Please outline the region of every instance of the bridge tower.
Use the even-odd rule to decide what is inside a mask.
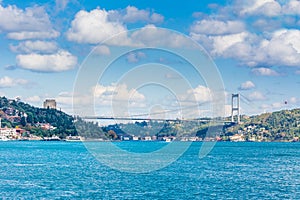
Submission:
[[[239,124],[240,122],[240,95],[238,94],[232,94],[231,105],[231,121],[232,123],[236,123]],[[237,113],[237,122],[235,122],[234,112],[236,111]]]

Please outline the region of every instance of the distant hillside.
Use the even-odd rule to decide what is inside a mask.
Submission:
[[[226,128],[226,136],[232,135],[234,134],[241,133],[245,135],[246,139],[255,138],[261,138],[261,140],[272,141],[290,141],[295,139],[299,141],[300,133],[300,109],[295,109],[291,110],[284,110],[271,113],[266,113],[255,116],[248,117],[242,116],[242,123],[238,125]]]
[[[133,135],[141,137],[146,136],[169,137],[189,137],[196,136],[202,139],[206,137],[214,138],[218,140],[228,141],[237,139],[241,141],[299,141],[300,135],[300,109],[296,109],[292,110],[286,110],[270,113],[265,113],[260,115],[248,117],[249,116],[242,116],[242,122],[239,124],[227,124],[223,126],[218,124],[213,125],[206,122],[188,121],[179,121],[175,122],[171,121],[165,122],[138,122],[126,124],[111,125],[103,128],[104,130],[113,132],[118,136],[117,138]],[[208,132],[209,128],[211,132]]]
[[[71,116],[61,111],[54,109],[47,109],[34,107],[26,103],[20,101],[14,100],[10,100],[4,97],[0,97],[0,116],[2,119],[2,127],[6,126],[9,127],[21,127],[27,130],[32,134],[45,137],[55,135],[59,136],[60,138],[64,138],[69,135],[77,135],[82,132],[87,136],[93,136],[97,135],[99,137],[101,136],[105,137],[105,135],[101,128],[99,128],[96,124],[83,121],[79,119],[76,120]],[[76,124],[77,130],[75,127]]]
[[[208,124],[204,122],[190,121],[192,122],[164,122],[166,123],[151,121],[153,122],[138,122],[126,124],[110,125],[102,128],[92,122],[87,122],[79,118],[74,119],[74,117],[55,109],[48,109],[38,108],[17,100],[10,100],[4,97],[0,97],[0,116],[2,120],[2,127],[18,127],[26,129],[32,134],[43,137],[48,137],[54,135],[64,138],[69,135],[80,135],[86,138],[118,139],[132,135],[141,136],[155,136],[159,137],[170,136],[180,137],[189,136],[197,136],[201,138],[207,137]],[[242,116],[242,120],[240,124],[236,125],[231,124],[223,127],[215,126],[216,134],[221,136],[220,139],[224,141],[230,140],[230,137],[236,135],[243,140],[248,141],[299,141],[300,135],[300,109],[294,109],[292,110],[285,110],[248,117],[249,116]]]

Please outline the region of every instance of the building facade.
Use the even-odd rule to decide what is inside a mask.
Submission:
[[[53,99],[46,99],[43,104],[44,108],[47,109],[56,109],[56,101]]]

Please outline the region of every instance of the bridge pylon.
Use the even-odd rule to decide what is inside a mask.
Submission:
[[[231,105],[231,121],[232,123],[236,123],[239,124],[240,122],[240,95],[238,94],[232,94]],[[237,113],[237,121],[235,121],[235,117],[234,114],[235,110]]]

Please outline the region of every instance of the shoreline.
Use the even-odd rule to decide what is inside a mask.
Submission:
[[[167,142],[163,140],[151,140],[153,141],[145,140],[125,140],[127,141],[121,140],[108,140],[98,139],[78,140],[68,140],[64,139],[56,140],[40,140],[20,139],[12,139],[14,140],[9,139],[7,140],[0,140],[0,142],[43,142],[63,142],[70,143],[83,142],[81,143],[88,142],[134,142],[143,142],[147,143],[158,142],[168,143],[175,142],[195,142],[202,143],[207,142],[226,143],[300,143],[300,141],[211,141],[213,140],[205,141],[188,141],[176,140],[169,142]]]

